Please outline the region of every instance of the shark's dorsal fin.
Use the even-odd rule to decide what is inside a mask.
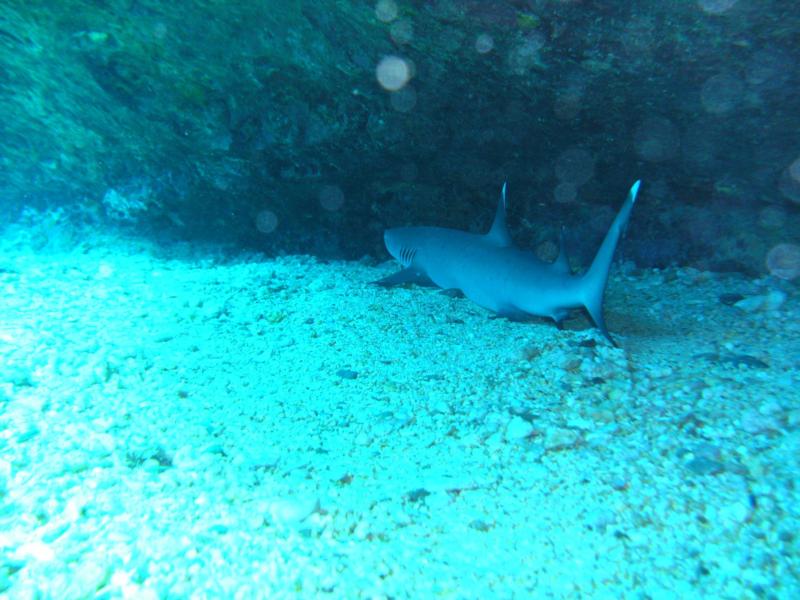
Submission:
[[[496,212],[493,224],[486,236],[487,239],[498,246],[505,247],[512,245],[512,241],[507,229],[506,220],[506,188],[507,182],[504,182],[502,189],[501,196]]]
[[[570,274],[572,273],[568,258],[566,251],[565,238],[565,229],[562,225],[560,232],[559,247],[559,253],[555,261],[550,265],[555,272],[562,274]]]

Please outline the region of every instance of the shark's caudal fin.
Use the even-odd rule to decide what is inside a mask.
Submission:
[[[609,229],[589,269],[583,276],[582,281],[581,292],[584,305],[595,324],[608,339],[615,345],[616,344],[609,334],[604,320],[603,309],[603,296],[610,268],[617,244],[626,226],[640,186],[638,179],[632,186],[626,199]]]

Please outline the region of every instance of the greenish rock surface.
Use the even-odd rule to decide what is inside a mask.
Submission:
[[[381,232],[387,226],[427,222],[474,229],[487,226],[501,182],[508,178],[515,237],[545,254],[561,223],[570,224],[573,256],[591,257],[613,211],[634,178],[645,180],[642,210],[637,210],[627,247],[628,255],[642,265],[689,263],[712,269],[763,270],[763,256],[776,242],[798,242],[800,185],[792,167],[800,159],[798,78],[799,13],[787,2],[737,3],[719,15],[697,3],[623,3],[492,0],[410,0],[384,3],[196,0],[177,4],[143,0],[66,1],[8,0],[0,11],[0,193],[11,218],[28,206],[62,207],[88,222],[107,221],[184,239],[228,241],[269,252],[309,252],[336,258],[382,254]],[[387,56],[399,60],[400,89],[384,90],[376,73]]]

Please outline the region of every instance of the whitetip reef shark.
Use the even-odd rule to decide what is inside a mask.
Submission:
[[[640,185],[638,179],[631,188],[626,199],[611,225],[588,270],[578,276],[572,273],[565,253],[563,229],[561,234],[559,255],[553,263],[543,262],[531,252],[514,247],[506,225],[506,186],[504,182],[493,224],[488,233],[482,235],[454,229],[435,227],[407,227],[387,229],[383,235],[387,250],[404,268],[400,271],[374,283],[387,287],[411,283],[437,286],[446,290],[458,290],[475,303],[504,317],[520,319],[529,315],[552,318],[559,327],[572,309],[585,308],[595,325],[613,345],[617,345],[606,328],[603,311],[603,298],[610,268],[617,244],[627,225]]]

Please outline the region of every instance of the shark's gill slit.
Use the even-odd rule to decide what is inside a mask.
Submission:
[[[409,266],[412,262],[418,250],[403,246],[399,253],[400,262],[405,266]]]

